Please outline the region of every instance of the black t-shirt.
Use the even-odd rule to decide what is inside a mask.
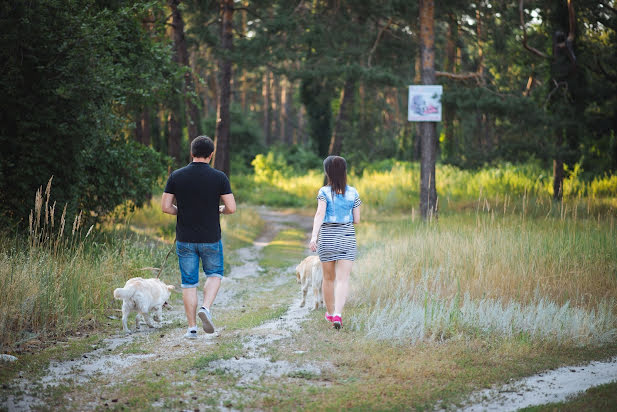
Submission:
[[[214,243],[220,241],[221,233],[219,218],[219,212],[220,196],[232,193],[228,178],[224,173],[213,168],[208,163],[193,162],[188,165],[171,173],[169,177],[164,192],[175,195],[178,209],[176,232],[177,241],[196,243]]]

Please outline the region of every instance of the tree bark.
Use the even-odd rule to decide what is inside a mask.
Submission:
[[[356,83],[355,79],[347,76],[341,96],[341,100],[339,112],[337,116],[329,148],[329,154],[340,156],[342,148],[344,137],[351,132],[352,113],[355,100],[355,95]]]
[[[262,95],[263,117],[263,126],[264,142],[267,148],[271,143],[271,116],[270,89],[269,72],[267,68],[263,75],[262,80]]]
[[[141,130],[141,143],[146,146],[150,146],[151,142],[151,132],[150,113],[150,109],[147,107],[145,107],[141,114],[140,124]]]
[[[273,140],[277,142],[282,142],[280,126],[281,100],[281,93],[280,76],[276,76],[271,71],[271,86],[272,96],[271,100],[273,108],[272,109],[272,132]]]
[[[456,15],[452,14],[448,14],[448,25],[445,62],[444,66],[445,72],[456,73],[456,47],[458,31],[458,24]],[[455,112],[452,104],[443,103],[443,110],[444,146],[442,150],[450,157],[454,155],[455,148],[454,123],[454,116]]]
[[[420,196],[420,208],[423,219],[429,219],[436,216],[437,212],[437,195],[435,185],[436,139],[436,122],[419,122],[421,138],[421,173]],[[434,26],[434,0],[420,0],[419,4],[420,16],[420,36],[421,58],[421,76],[422,84],[427,85],[432,85],[436,83],[435,70],[435,52],[434,43],[435,39]]]
[[[559,104],[567,106],[573,105],[576,97],[573,95],[571,90],[575,89],[571,83],[573,81],[572,76],[577,70],[577,63],[574,51],[575,28],[576,18],[573,6],[572,1],[568,0],[567,5],[568,25],[569,29],[567,35],[558,28],[553,35],[553,61],[551,67],[551,75],[557,87],[565,87],[569,98]],[[555,144],[555,155],[553,161],[553,199],[560,202],[563,197],[564,163],[564,147],[565,139],[568,135],[569,131],[563,128],[561,124],[557,124],[555,128],[556,139]],[[556,27],[563,25],[563,21],[559,21]],[[558,110],[557,107],[552,110]]]
[[[564,164],[562,156],[560,152],[562,150],[563,140],[563,130],[558,130],[556,138],[557,152],[553,160],[553,200],[561,202],[563,195]]]
[[[189,63],[189,59],[184,30],[184,23],[181,12],[178,8],[181,0],[170,0],[169,3],[172,13],[172,21],[174,45],[174,55],[173,60],[180,65],[185,67],[183,92],[185,101],[186,115],[186,119],[189,141],[198,136],[199,114],[198,108],[194,102],[193,97],[195,90],[194,83]]]
[[[292,102],[293,96],[292,84],[286,77],[283,82],[283,87],[281,107],[281,119],[280,117],[282,139],[285,144],[290,145],[293,143],[293,126],[292,122],[293,116],[293,106]]]
[[[241,69],[240,90],[240,102],[243,114],[247,112],[247,95],[248,91],[247,70],[245,69]],[[241,20],[241,32],[244,37],[246,37],[248,31],[247,28],[247,9],[249,4],[248,0],[242,0]]]
[[[135,115],[135,141],[139,143],[143,143],[143,139],[142,120],[141,113],[139,113]]]
[[[178,119],[176,111],[172,109],[169,113],[168,118],[168,155],[172,157],[175,161],[176,165],[180,165],[181,161],[181,155],[180,151],[182,132],[181,125]]]
[[[226,175],[230,175],[230,102],[231,94],[232,64],[227,54],[219,59],[219,73],[220,79],[219,83],[220,87],[217,108],[217,116],[215,142],[214,167],[219,170],[223,171]],[[234,13],[233,0],[221,0],[220,4],[222,16],[221,33],[221,48],[225,54],[230,52],[233,46],[232,27],[233,11]]]

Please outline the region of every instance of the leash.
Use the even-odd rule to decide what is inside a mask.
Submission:
[[[174,238],[174,242],[173,240],[172,246],[168,252],[161,266],[158,271],[156,278],[159,279],[161,274],[163,270],[167,260],[169,256],[174,249],[175,248],[176,238]]]

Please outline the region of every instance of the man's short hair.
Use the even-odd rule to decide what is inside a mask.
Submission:
[[[206,158],[210,156],[214,150],[214,144],[211,138],[207,136],[203,135],[204,136],[199,136],[194,139],[191,144],[191,153],[193,157],[200,158]]]

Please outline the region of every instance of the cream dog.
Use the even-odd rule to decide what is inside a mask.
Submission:
[[[132,333],[128,327],[127,322],[129,314],[133,311],[138,312],[136,319],[136,329],[140,329],[140,323],[144,319],[148,326],[155,327],[149,315],[150,311],[154,310],[154,319],[159,322],[162,320],[162,307],[169,306],[167,302],[174,287],[173,285],[167,285],[159,279],[154,278],[150,279],[144,279],[140,277],[136,277],[128,280],[123,288],[118,288],[114,290],[113,295],[115,299],[123,300],[122,311],[122,318],[123,330],[127,333]]]
[[[323,277],[322,266],[318,256],[312,255],[304,259],[296,268],[297,281],[301,284],[302,294],[303,294],[300,306],[304,307],[309,285],[312,285],[314,297],[314,310],[324,306],[322,288]]]

